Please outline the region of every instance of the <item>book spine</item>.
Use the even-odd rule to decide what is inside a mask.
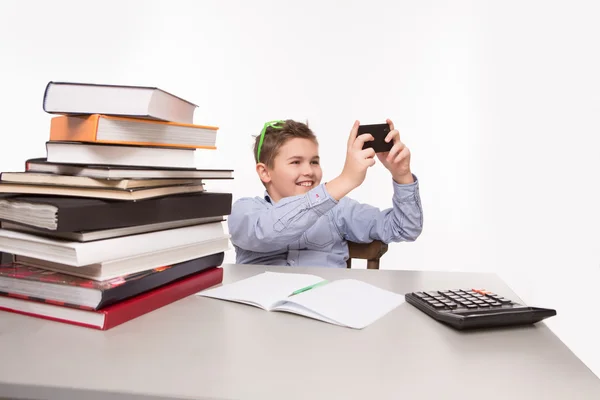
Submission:
[[[48,94],[50,87],[55,83],[51,81],[49,82],[48,82],[44,91],[42,103],[42,109],[46,112],[48,112],[46,108],[46,102]]]
[[[96,114],[84,117],[76,116],[59,116],[51,119],[51,123],[49,141],[55,141],[92,142],[93,143],[97,142],[97,134],[99,118],[100,116]]]

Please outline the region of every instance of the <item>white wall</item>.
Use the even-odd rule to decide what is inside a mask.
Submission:
[[[58,80],[158,86],[199,104],[195,122],[220,125],[218,151],[198,151],[198,165],[213,165],[235,168],[236,181],[210,185],[208,189],[233,191],[234,199],[263,193],[254,171],[251,152],[252,138],[266,120],[288,118],[307,120],[319,137],[326,180],[341,172],[347,135],[354,119],[371,124],[392,118],[413,153],[413,171],[420,178],[426,228],[416,243],[392,245],[382,262],[382,268],[396,269],[495,271],[528,303],[557,308],[559,314],[547,323],[596,374],[600,374],[599,330],[590,323],[598,312],[592,307],[600,283],[599,136],[600,66],[597,45],[600,29],[594,20],[600,8],[595,2],[506,1],[502,2],[466,1],[338,1],[283,2],[269,1],[105,1],[97,8],[77,1],[27,2],[6,1],[0,2],[0,116],[1,120],[0,171],[22,170],[25,159],[43,155],[51,116],[42,113],[42,92],[48,80]],[[366,183],[350,196],[383,208],[390,206],[391,186],[388,172],[379,164],[369,172]],[[588,301],[579,308],[576,299]]]

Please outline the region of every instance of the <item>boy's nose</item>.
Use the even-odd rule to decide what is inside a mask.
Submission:
[[[312,175],[312,167],[309,165],[305,165],[303,169],[302,170],[302,174],[305,175]]]

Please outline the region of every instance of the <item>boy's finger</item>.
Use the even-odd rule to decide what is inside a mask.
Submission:
[[[400,136],[399,131],[394,129],[393,129],[386,135],[385,142],[388,143],[393,140],[394,140],[395,137],[399,138],[397,139],[399,142]]]
[[[394,160],[394,164],[399,163],[403,160],[408,157],[410,153],[408,148],[406,147],[403,148],[403,149]]]
[[[374,137],[370,134],[367,133],[359,135],[357,138],[356,137],[353,144],[352,147],[357,150],[362,150],[363,146],[365,142],[374,140]]]
[[[388,162],[391,162],[396,156],[398,154],[402,151],[405,146],[403,143],[399,142],[395,144],[394,145],[390,151],[386,159],[387,159]]]
[[[390,130],[394,130],[395,129],[394,126],[393,122],[389,119],[386,119],[386,121],[390,128]]]
[[[355,141],[357,136],[358,128],[360,124],[358,120],[356,121],[355,121],[350,132],[350,133],[347,145],[348,148],[351,148]]]
[[[360,152],[362,158],[371,158],[375,157],[376,153],[374,149],[372,148],[366,148]]]

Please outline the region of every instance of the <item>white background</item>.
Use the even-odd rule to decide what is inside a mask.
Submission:
[[[291,118],[309,122],[319,139],[325,181],[342,171],[347,134],[354,120],[375,124],[391,117],[413,154],[412,170],[419,178],[425,218],[424,232],[416,242],[393,244],[382,260],[382,269],[489,271],[498,273],[527,304],[557,308],[558,314],[546,323],[598,376],[600,372],[600,329],[596,324],[600,294],[600,155],[600,53],[598,49],[600,5],[593,1],[307,1],[105,1],[98,3],[75,1],[5,1],[0,2],[0,171],[22,171],[25,159],[44,156],[50,117],[42,111],[42,93],[49,80],[157,86],[198,104],[194,123],[219,125],[217,151],[198,151],[198,165],[234,168],[234,182],[207,184],[207,190],[231,190],[235,198],[260,195],[263,190],[253,167],[252,141],[266,120]],[[391,177],[380,164],[369,171],[365,184],[351,193],[352,198],[384,208],[391,206]],[[226,263],[234,261],[234,253],[227,253]]]

